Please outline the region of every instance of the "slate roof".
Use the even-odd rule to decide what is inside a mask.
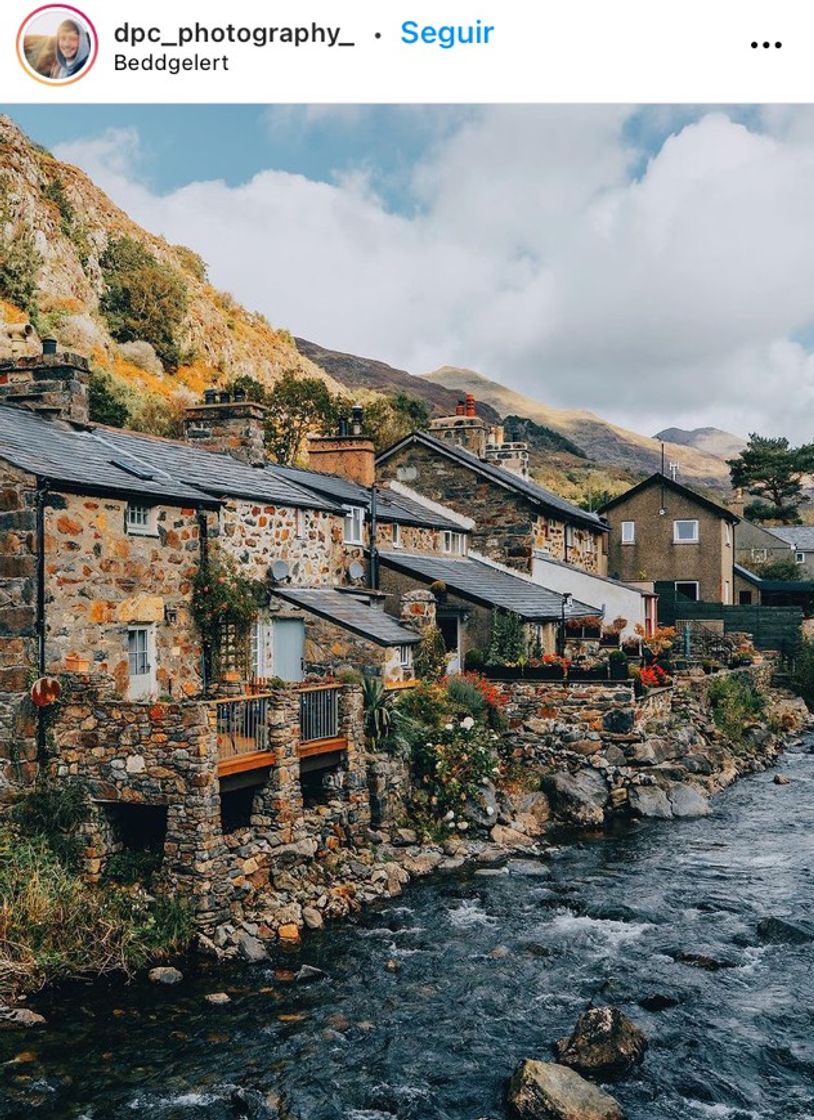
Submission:
[[[545,511],[562,515],[568,520],[601,532],[607,532],[608,528],[596,514],[583,510],[529,479],[525,479],[499,466],[479,459],[475,454],[448,441],[440,440],[425,432],[413,432],[382,452],[377,458],[377,462],[383,462],[395,453],[411,443],[420,443],[473,470],[492,481],[527,498]]]
[[[788,526],[768,527],[762,526],[765,530],[787,544],[793,549],[800,551],[814,551],[814,526]]]
[[[653,485],[657,485],[682,496],[703,507],[717,516],[728,521],[733,524],[738,524],[742,519],[726,507],[706,497],[694,490],[665,475],[660,472],[656,472],[641,482],[602,505],[599,512],[603,514]]]
[[[527,621],[536,622],[559,620],[562,615],[563,596],[559,593],[485,563],[471,556],[461,557],[442,557],[432,554],[406,553],[402,551],[379,550],[378,556],[381,564],[429,583],[440,581],[453,593],[475,604],[514,612]],[[601,610],[572,599],[566,610],[566,617],[581,617],[600,614]]]
[[[0,456],[27,471],[67,489],[81,493],[130,495],[162,500],[170,504],[212,506],[223,496],[241,497],[270,504],[342,512],[338,504],[301,487],[277,473],[275,464],[255,468],[224,454],[207,451],[182,442],[99,425],[85,427],[58,420],[47,419],[27,409],[0,405]]]
[[[741,565],[735,563],[734,568],[735,574],[764,591],[806,592],[814,594],[814,580],[802,580],[792,581],[769,579],[762,578]]]
[[[277,466],[273,468],[291,482],[342,503],[357,505],[370,510],[370,491],[365,487],[336,475],[287,466]],[[413,500],[384,488],[377,488],[377,516],[380,520],[414,526],[463,531],[459,523],[427,508]]]
[[[421,639],[416,632],[406,627],[380,607],[372,606],[363,596],[330,588],[306,588],[282,586],[275,586],[273,593],[286,601],[384,647],[418,643]]]

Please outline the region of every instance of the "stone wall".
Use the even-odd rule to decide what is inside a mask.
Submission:
[[[566,526],[562,521],[538,514],[533,527],[533,548],[544,553],[547,558],[563,562],[593,574],[605,575],[607,568],[605,552],[605,533],[593,532],[587,528],[573,526],[567,540]]]
[[[399,525],[399,546],[395,545],[393,539],[393,523],[385,520],[379,520],[377,527],[377,543],[379,548],[388,549],[399,547],[406,552],[427,553],[442,553],[442,531],[424,527],[405,525]]]
[[[94,673],[105,673],[113,679],[119,698],[127,698],[129,676],[127,628],[133,624],[150,624],[155,628],[157,693],[179,698],[200,693],[200,641],[190,613],[192,582],[200,563],[199,531],[196,511],[160,505],[153,508],[154,530],[150,535],[127,533],[125,523],[127,503],[123,500],[52,494],[46,513],[46,661],[49,673],[62,672],[67,657],[74,655],[91,661]],[[175,621],[165,621],[169,610]]]
[[[34,780],[36,773],[36,726],[32,706],[26,697],[37,666],[36,608],[36,577],[37,559],[35,525],[36,478],[0,461],[0,804],[12,795],[14,785]]]

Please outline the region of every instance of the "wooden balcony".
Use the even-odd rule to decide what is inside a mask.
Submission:
[[[258,769],[271,767],[275,761],[275,756],[268,748],[268,705],[271,694],[257,694],[248,696],[210,701],[215,710],[215,721],[218,749],[218,776],[223,777]]]
[[[328,684],[324,685],[305,685],[300,688],[300,732],[299,755],[301,759],[310,759],[347,750],[347,739],[340,735],[339,706],[340,686]]]

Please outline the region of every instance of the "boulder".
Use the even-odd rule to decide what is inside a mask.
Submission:
[[[526,1059],[520,1062],[510,1081],[507,1097],[512,1114],[520,1120],[624,1120],[621,1108],[614,1098],[586,1080],[573,1070],[563,1065]]]
[[[677,818],[694,818],[706,816],[710,813],[709,800],[696,787],[687,783],[675,783],[668,789],[668,796],[673,816]]]
[[[647,1041],[642,1031],[617,1008],[602,1007],[589,1009],[580,1016],[571,1036],[558,1041],[554,1048],[559,1061],[581,1073],[602,1079],[623,1075],[642,1061],[647,1047]]]
[[[768,917],[759,921],[757,928],[758,936],[762,944],[803,944],[814,940],[814,932],[805,928],[776,917]]]
[[[609,787],[604,777],[595,769],[585,768],[574,775],[564,770],[544,778],[545,790],[556,813],[569,823],[584,827],[598,827],[604,823],[604,808],[608,799]]]
[[[510,849],[533,847],[534,842],[532,838],[524,833],[514,828],[498,824],[493,827],[490,834],[492,841],[501,846]]]
[[[673,815],[670,803],[664,791],[656,786],[637,786],[630,789],[629,798],[630,809],[632,814],[637,817],[648,818],[671,819]]]
[[[295,975],[296,982],[309,982],[315,980],[323,979],[326,975],[324,971],[314,966],[303,964]]]
[[[245,931],[241,931],[237,937],[237,943],[239,951],[244,959],[252,963],[257,963],[265,960],[269,957],[265,948],[259,939]]]
[[[223,1005],[228,1004],[231,1000],[230,996],[224,992],[216,992],[205,995],[205,1000],[212,1005]]]
[[[45,1017],[25,1007],[11,1007],[1,1006],[0,1011],[0,1023],[7,1024],[13,1028],[30,1028],[44,1025],[47,1021]]]
[[[779,772],[774,774],[773,780],[774,784],[779,785],[785,785],[790,784],[790,779],[784,774]]]
[[[496,788],[493,783],[486,781],[474,797],[468,799],[464,808],[464,814],[469,821],[482,828],[490,828],[497,822],[499,810]]]
[[[148,973],[148,979],[153,982],[168,985],[172,985],[180,982],[184,979],[181,971],[173,967],[164,966],[152,968]]]
[[[307,928],[314,930],[322,928],[324,924],[323,918],[320,912],[313,907],[305,906],[302,911],[302,916]]]

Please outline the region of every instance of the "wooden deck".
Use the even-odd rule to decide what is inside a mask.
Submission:
[[[221,758],[218,763],[218,777],[224,777],[253,770],[272,767],[275,763],[275,756],[273,752],[267,751],[254,751],[225,758]]]
[[[301,758],[306,758],[338,751],[346,751],[348,746],[347,739],[340,737],[333,738],[321,739],[303,743],[300,743],[298,753]]]

